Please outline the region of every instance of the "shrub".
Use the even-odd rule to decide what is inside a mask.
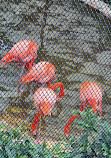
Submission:
[[[101,117],[98,116],[94,114],[93,110],[88,111],[87,107],[85,112],[78,112],[81,116],[75,121],[78,125],[82,132],[82,136],[77,139],[73,138],[70,138],[67,142],[72,147],[69,158],[73,157],[76,158],[91,158],[95,157],[100,158],[111,158],[111,128],[110,124],[109,124],[105,121],[102,123]]]
[[[95,115],[93,111],[92,110],[88,111],[87,107],[85,112],[78,112],[81,116],[73,122],[77,123],[79,128],[81,129],[81,133],[82,135],[78,138],[63,139],[62,141],[57,143],[51,148],[47,148],[47,146],[45,142],[41,145],[39,144],[35,144],[27,135],[27,133],[23,134],[19,126],[16,130],[11,128],[8,131],[5,126],[1,126],[0,129],[0,157],[3,158],[55,158],[53,157],[65,158],[111,158],[111,125],[106,122],[106,121],[102,122],[101,117]]]
[[[26,136],[26,132],[24,137],[22,137],[22,132],[19,128],[15,129],[17,130],[10,128],[8,132],[6,129],[6,126],[1,126],[0,129],[1,129],[0,132],[0,157],[3,158],[43,158],[46,156],[44,155],[50,154],[48,155],[52,154],[52,158],[53,156],[53,154],[51,153],[49,153],[50,150],[46,148],[47,144],[46,146],[45,141],[43,145],[37,144],[34,143],[30,138]]]

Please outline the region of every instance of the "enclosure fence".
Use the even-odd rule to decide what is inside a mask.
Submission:
[[[111,53],[111,36],[110,32],[111,24],[111,2],[107,0],[102,1],[98,0],[26,0],[1,0],[1,7],[0,46],[0,111],[1,115],[0,124],[0,158],[52,158],[56,157],[69,158],[111,158],[111,128],[110,117],[111,113],[110,104],[111,93],[110,89],[111,81],[111,69],[110,65],[111,61],[110,57]]]

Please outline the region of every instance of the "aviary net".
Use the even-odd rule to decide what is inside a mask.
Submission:
[[[1,115],[0,128],[0,157],[5,158],[51,158],[55,157],[70,158],[93,158],[97,157],[102,158],[109,158],[111,153],[111,142],[110,105],[111,91],[110,93],[111,75],[110,65],[111,61],[110,57],[111,51],[111,36],[110,32],[111,20],[111,6],[110,1],[88,0],[26,0],[1,0],[1,8],[0,45],[1,43],[0,52],[0,111]]]

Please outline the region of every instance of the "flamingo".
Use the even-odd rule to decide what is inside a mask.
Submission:
[[[98,86],[98,84],[94,82],[86,81],[88,82],[86,82],[81,86],[80,93],[81,104],[80,111],[83,111],[86,106],[89,105],[91,106],[94,111],[95,115],[96,114],[98,110],[99,112],[100,117],[102,114],[102,91],[100,86]],[[79,113],[78,115],[72,116],[69,118],[67,125],[65,125],[64,129],[65,137],[67,138],[68,136],[70,124],[77,118],[80,116]]]
[[[64,97],[64,88],[62,83],[61,82],[55,83],[53,86],[51,83],[55,78],[55,73],[56,69],[55,66],[50,63],[46,61],[42,61],[33,66],[31,70],[23,77],[18,81],[21,82],[22,80],[22,87],[25,82],[29,82],[34,81],[41,84],[46,83],[48,87],[52,89],[56,89],[56,88],[60,87],[59,99],[60,97],[60,100],[63,95]]]
[[[21,69],[23,70],[24,68],[30,70],[32,68],[34,61],[37,57],[37,51],[38,47],[36,43],[29,40],[23,40],[25,41],[20,41],[14,45],[8,53],[1,59],[0,64],[3,62],[4,62],[3,68],[8,62],[15,61],[19,62],[18,63],[18,66],[23,68]]]
[[[39,121],[41,127],[41,117],[45,117],[47,115],[51,116],[49,115],[51,115],[51,111],[54,106],[55,103],[57,99],[57,97],[55,93],[52,89],[48,88],[46,88],[40,87],[42,88],[38,88],[35,92],[33,96],[34,97],[34,101],[35,107],[36,107],[38,111],[31,125],[32,131],[33,129],[33,134],[36,135],[37,124]],[[39,136],[40,134],[40,127],[39,129]]]

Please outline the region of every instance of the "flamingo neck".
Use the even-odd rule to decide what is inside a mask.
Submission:
[[[52,86],[51,81],[47,83],[47,86],[52,89],[54,89],[52,90],[56,89],[60,87],[59,97],[58,101],[60,101],[61,98],[65,96],[64,91],[64,87],[62,83],[60,82],[56,83],[53,85]]]

